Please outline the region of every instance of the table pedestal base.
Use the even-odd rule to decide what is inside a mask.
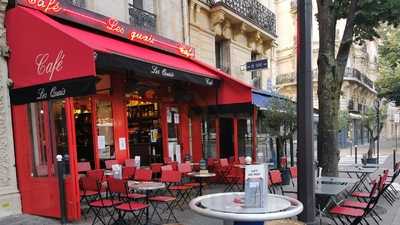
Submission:
[[[224,221],[224,225],[263,225],[266,223],[262,221],[258,222],[251,222],[235,221]]]

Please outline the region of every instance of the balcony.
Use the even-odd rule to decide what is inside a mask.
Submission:
[[[129,6],[130,24],[131,24],[140,29],[146,31],[154,33],[156,33],[156,15],[141,9],[135,7],[131,4],[129,4]]]
[[[356,69],[355,68],[347,67],[345,71],[344,78],[344,80],[357,82],[362,85],[369,89],[373,92],[376,92],[374,84],[374,82],[367,77],[367,76]],[[291,85],[295,85],[297,81],[296,78],[296,74],[297,73],[293,72],[292,73],[282,74],[277,76],[276,79],[276,85],[282,85],[280,86]],[[313,70],[313,80],[316,81],[318,80],[318,72],[315,68],[315,70]]]
[[[354,68],[348,67],[347,67],[344,75],[344,79],[347,80],[353,80],[361,83],[362,84],[375,91],[374,82],[368,78],[365,74],[362,73],[358,70]]]
[[[251,23],[256,26],[260,28],[265,32],[269,34],[274,37],[276,37],[276,18],[275,14],[263,5],[257,0],[200,0],[204,3],[208,5],[213,8],[219,7],[220,6],[228,9]]]

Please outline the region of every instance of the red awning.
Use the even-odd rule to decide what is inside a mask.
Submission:
[[[8,11],[6,19],[7,33],[7,38],[11,51],[9,66],[10,77],[14,82],[14,89],[24,88],[39,85],[80,78],[96,76],[96,56],[111,55],[115,58],[103,57],[103,61],[109,61],[109,59],[125,59],[125,61],[117,60],[111,60],[117,67],[132,63],[133,68],[140,68],[141,72],[156,73],[157,69],[154,65],[171,70],[161,74],[170,77],[176,74],[185,80],[197,82],[204,80],[207,85],[212,85],[213,81],[224,80],[220,87],[222,93],[218,96],[220,104],[251,102],[251,87],[231,79],[217,70],[193,60],[162,52],[106,36],[63,24],[45,15],[38,11],[21,7],[17,7]]]

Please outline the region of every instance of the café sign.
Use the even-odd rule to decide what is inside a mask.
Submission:
[[[18,5],[35,9],[47,14],[75,23],[76,23],[114,35],[136,43],[140,43],[164,51],[189,58],[195,58],[195,52],[194,48],[185,44],[176,42],[174,41],[152,33],[140,30],[133,26],[122,22],[112,17],[108,17],[73,5],[70,1],[64,0],[15,0]]]

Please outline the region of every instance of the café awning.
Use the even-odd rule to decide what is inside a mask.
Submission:
[[[195,60],[179,56],[147,47],[133,44],[101,32],[91,31],[63,23],[35,10],[18,6],[8,11],[6,16],[7,38],[10,49],[9,70],[10,78],[14,82],[11,94],[13,104],[21,104],[34,101],[95,93],[95,78],[98,67],[104,66],[129,70],[154,78],[178,80],[195,83],[201,86],[219,86],[220,92],[219,98],[222,103],[238,100],[242,102],[250,100],[251,92],[244,96],[235,96],[235,88],[242,94],[251,88],[234,80],[214,69]],[[221,80],[227,81],[221,85]]]

